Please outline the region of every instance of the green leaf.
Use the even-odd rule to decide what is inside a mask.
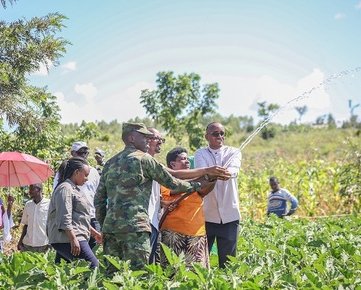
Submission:
[[[113,257],[108,255],[104,255],[105,258],[118,270],[122,269],[121,268],[121,264]]]

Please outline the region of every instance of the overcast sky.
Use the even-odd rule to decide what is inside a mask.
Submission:
[[[319,115],[332,113],[336,119],[349,119],[348,99],[352,99],[354,104],[361,103],[361,68],[361,39],[361,1],[329,0],[308,1],[298,0],[259,1],[255,0],[221,1],[168,1],[98,1],[82,0],[72,1],[18,0],[14,5],[0,11],[1,19],[9,22],[24,17],[43,16],[52,12],[58,12],[66,16],[65,27],[59,35],[72,42],[58,67],[51,67],[48,74],[44,69],[31,76],[32,84],[46,87],[58,97],[63,123],[115,119],[125,121],[136,116],[143,117],[147,114],[139,102],[140,90],[155,88],[156,73],[169,70],[179,73],[197,72],[202,78],[202,83],[218,82],[221,90],[217,111],[223,115],[242,115],[257,116],[257,102],[265,101],[283,105],[317,86],[310,96],[298,102],[292,103],[274,119],[279,122],[288,123],[299,117],[294,106],[308,105],[308,110],[303,121],[314,121]],[[318,85],[341,71],[352,71],[324,85]],[[360,106],[354,112],[361,115]]]

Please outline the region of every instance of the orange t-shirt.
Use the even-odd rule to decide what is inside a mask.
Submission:
[[[203,211],[203,198],[196,192],[194,192],[179,203],[177,207],[173,211],[169,212],[164,221],[161,229],[165,229],[173,231],[184,235],[195,236],[203,236],[206,234],[205,227],[205,219]],[[170,195],[170,189],[161,186],[161,192],[163,200],[168,201],[172,201],[178,199],[181,195]]]

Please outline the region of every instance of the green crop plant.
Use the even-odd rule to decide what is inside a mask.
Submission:
[[[236,257],[231,257],[229,263],[225,269],[218,269],[215,254],[211,254],[211,269],[206,269],[197,264],[187,269],[183,256],[178,257],[169,249],[164,247],[169,262],[168,266],[163,268],[159,265],[146,265],[143,270],[134,271],[130,269],[129,262],[121,261],[115,257],[99,255],[101,263],[99,268],[91,271],[84,262],[63,263],[59,265],[54,264],[54,251],[46,254],[28,253],[15,253],[9,256],[0,255],[0,289],[153,289],[298,289],[343,289],[360,290],[361,280],[361,218],[356,215],[340,218],[325,218],[312,220],[295,218],[288,220],[272,216],[263,222],[258,222],[247,219],[241,222],[239,239]],[[118,270],[112,275],[106,275],[105,263],[110,263]]]

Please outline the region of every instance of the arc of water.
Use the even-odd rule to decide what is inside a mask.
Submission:
[[[361,71],[361,67],[355,67],[357,68],[342,71],[336,74],[332,75],[325,80],[321,82],[317,85],[313,87],[309,90],[304,92],[300,95],[292,99],[282,106],[276,111],[263,121],[260,124],[246,139],[240,146],[239,149],[241,152],[264,127],[268,125],[273,118],[286,108],[292,103],[299,101],[308,97],[311,93],[329,83],[337,79],[350,74],[351,73],[356,73],[360,71]],[[237,150],[234,155],[225,163],[224,167],[226,168],[231,162],[233,158],[237,156],[238,152]]]

